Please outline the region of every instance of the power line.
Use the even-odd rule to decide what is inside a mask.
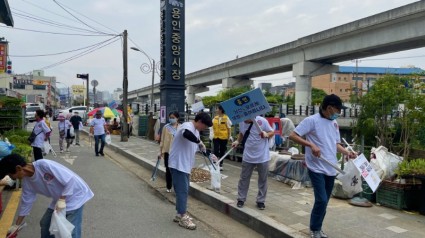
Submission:
[[[19,10],[15,10],[11,12],[17,17],[20,18],[30,21],[40,23],[38,24],[43,24],[60,28],[63,28],[72,30],[76,31],[94,33],[99,34],[103,34],[96,31],[92,31],[87,29],[76,27],[61,23],[56,22],[49,19],[39,17],[29,13]],[[21,13],[18,12],[23,12]]]
[[[55,0],[52,1],[55,3],[61,8],[77,20],[86,26],[98,32],[98,33],[107,34],[107,33],[100,31],[84,22],[84,21],[81,20],[69,11],[59,3]],[[71,9],[68,7],[67,7],[67,8]]]
[[[11,57],[39,57],[50,56],[64,54],[70,53],[78,51],[89,48],[95,47],[103,44],[115,38],[116,37],[109,39],[92,45],[76,49],[72,50],[55,53],[48,54],[34,55],[8,55]]]
[[[75,55],[50,65],[39,68],[41,70],[42,70],[54,67],[65,63],[81,57],[93,52],[100,49],[105,47],[119,40],[121,38],[117,38],[118,36],[117,36],[110,39],[111,40],[115,38],[116,38],[118,39],[116,39],[112,41],[96,47],[92,47],[92,48],[85,51],[79,53]]]
[[[420,55],[418,56],[411,56],[403,57],[391,58],[371,59],[362,59],[362,61],[372,61],[387,60],[394,60],[401,59],[416,58],[420,58],[425,57],[425,55]]]
[[[4,26],[0,26],[0,27],[5,28],[7,28],[13,30],[27,31],[32,32],[47,34],[61,35],[74,36],[99,36],[103,37],[108,36],[115,36],[113,35],[95,34],[91,35],[89,34],[85,34],[67,33],[53,32],[45,31],[41,31],[28,29],[22,28],[12,27]]]

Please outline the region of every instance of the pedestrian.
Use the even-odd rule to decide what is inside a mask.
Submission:
[[[95,156],[100,156],[98,155],[104,156],[103,150],[105,145],[105,133],[110,134],[107,128],[107,124],[105,120],[102,116],[102,111],[98,110],[95,115],[95,117],[90,123],[91,128],[90,129],[90,133],[94,135],[95,143]],[[99,142],[101,143],[100,148],[99,150]]]
[[[314,191],[315,200],[310,219],[310,234],[312,238],[328,237],[322,230],[322,224],[325,217],[327,205],[334,185],[336,171],[333,167],[319,159],[319,156],[327,160],[331,163],[337,164],[336,152],[339,152],[352,158],[355,158],[355,152],[350,152],[341,145],[339,129],[338,124],[336,120],[340,115],[342,109],[346,109],[341,100],[337,95],[332,94],[324,97],[319,109],[319,112],[302,120],[289,137],[293,141],[305,147],[305,159],[309,175]]]
[[[242,208],[246,200],[252,173],[256,166],[258,173],[258,191],[256,199],[257,208],[261,210],[265,210],[265,201],[268,187],[267,180],[270,158],[268,137],[274,136],[274,132],[266,119],[260,116],[256,116],[254,120],[252,119],[245,120],[244,122],[239,123],[239,132],[237,140],[231,144],[234,149],[240,144],[244,146],[242,158],[242,168],[238,185],[237,207]],[[257,123],[259,128],[253,123]]]
[[[80,126],[81,123],[82,125],[82,119],[79,115],[78,111],[75,111],[73,116],[70,119],[70,121],[74,129],[75,140],[76,144],[74,145],[80,145],[79,142],[80,137],[79,139],[80,130],[79,132]]]
[[[43,155],[42,148],[44,148],[44,144],[45,140],[47,142],[51,132],[51,130],[47,125],[43,119],[45,114],[43,110],[36,110],[35,114],[36,124],[35,123],[32,133],[36,134],[35,140],[30,144],[33,148],[34,160],[36,161],[40,159],[43,159]]]
[[[212,121],[213,125],[210,129],[210,138],[213,142],[213,153],[220,158],[226,153],[228,141],[232,141],[231,132],[231,128],[232,124],[231,121],[226,114],[222,106],[218,105],[216,109],[216,115]],[[223,171],[223,159],[220,163],[220,171]]]
[[[187,201],[189,192],[190,174],[195,162],[195,154],[197,150],[204,151],[206,150],[205,146],[200,139],[200,132],[212,126],[212,121],[210,116],[206,113],[200,113],[195,116],[194,121],[186,122],[181,125],[175,134],[173,142],[171,146],[169,157],[169,166],[172,177],[173,186],[176,196],[176,207],[177,213],[173,220],[174,222],[178,222],[181,227],[192,230],[196,229],[196,224],[192,222],[192,218],[187,214]]]
[[[170,148],[176,132],[180,125],[179,120],[179,114],[176,110],[175,112],[171,112],[169,115],[169,123],[163,126],[160,144],[160,158],[164,158],[164,163],[166,170],[166,181],[167,193],[171,192],[172,184],[172,178],[171,173],[169,167],[169,158]]]
[[[63,114],[59,114],[58,117],[59,122],[58,123],[59,139],[60,153],[62,153],[64,152],[64,148],[63,143],[67,136],[68,128],[70,128],[71,124],[70,124],[69,120],[66,120],[64,115]],[[69,146],[70,144],[67,140],[67,151],[69,151]]]
[[[51,238],[49,230],[52,215],[54,211],[58,211],[66,210],[66,219],[75,226],[72,232],[72,237],[77,238],[81,237],[84,204],[94,196],[94,194],[84,180],[75,173],[66,167],[52,160],[40,160],[30,163],[26,163],[23,157],[17,154],[12,154],[3,158],[0,162],[0,179],[7,175],[14,179],[22,179],[22,193],[18,217],[13,225],[9,228],[8,233],[10,234],[16,231],[18,227],[22,224],[25,217],[29,215],[33,204],[36,200],[36,195],[40,194],[53,199],[40,221],[41,233],[41,238]]]
[[[67,143],[65,152],[70,152],[70,146],[72,145],[75,138],[74,129],[72,123],[70,122],[71,114],[67,114],[66,119],[67,123],[65,123],[65,127],[66,135],[65,133],[66,143]]]

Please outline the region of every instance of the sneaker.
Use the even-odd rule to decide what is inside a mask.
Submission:
[[[190,218],[187,214],[182,217],[181,218],[179,222],[179,225],[187,229],[191,230],[195,230],[196,228],[196,224],[194,223],[193,222],[191,218]]]
[[[99,156],[99,154],[97,152],[95,156]]]
[[[63,153],[64,151],[65,150],[60,150],[60,153]]]
[[[103,152],[98,154],[102,155],[100,156],[105,156]]]
[[[310,237],[313,238],[321,238],[322,236],[321,237],[321,232],[319,231],[314,231],[310,230]]]
[[[320,230],[320,232],[321,238],[328,238],[328,235],[324,232],[322,231],[324,230]]]
[[[175,215],[174,219],[173,217],[173,222],[180,222],[181,218],[181,216],[179,215]]]
[[[68,148],[64,151],[66,152],[70,152],[70,150]]]
[[[244,201],[238,201],[237,203],[237,207],[242,208],[244,205]]]
[[[264,210],[265,208],[265,204],[260,202],[257,202],[257,208],[260,210]]]
[[[80,146],[80,144],[78,143],[74,144],[77,146]]]
[[[168,193],[171,193],[171,189],[166,189],[167,194]]]

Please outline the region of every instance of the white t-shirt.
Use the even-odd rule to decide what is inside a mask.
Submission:
[[[243,161],[250,163],[263,163],[270,160],[269,145],[268,138],[261,138],[260,133],[261,133],[254,124],[253,124],[250,130],[250,133],[247,139],[244,147],[243,156]],[[258,116],[255,119],[262,131],[269,132],[273,130],[266,119],[262,117]],[[244,122],[240,122],[239,125],[239,132],[243,134],[248,130],[250,124]]]
[[[46,133],[52,132],[51,131],[51,130],[47,125],[44,120],[40,120],[42,121],[37,122],[34,127],[34,133],[37,135],[34,141],[31,145],[33,147],[43,148],[44,146],[44,142],[46,137]]]
[[[198,149],[198,144],[194,143],[183,137],[183,134],[186,129],[190,131],[199,139],[200,134],[195,128],[193,122],[184,122],[178,129],[174,136],[169,155],[169,167],[185,173],[190,174],[193,167],[195,163],[195,154]]]
[[[103,117],[99,119],[98,118],[94,118],[90,123],[90,125],[94,127],[94,135],[101,135],[105,134],[105,131],[104,126],[106,123],[105,119]]]
[[[61,196],[66,196],[66,210],[71,211],[79,208],[94,196],[94,194],[86,183],[75,173],[66,167],[56,162],[46,159],[42,159],[32,163],[35,169],[35,174],[31,177],[24,177],[22,185],[23,189],[20,206],[19,216],[27,216],[30,212],[33,204],[36,199],[36,195],[40,194],[53,199],[51,203],[50,202],[49,208],[54,209],[57,201]]]
[[[337,162],[336,154],[337,150],[337,144],[340,143],[340,138],[339,127],[336,120],[331,120],[324,118],[318,113],[308,117],[301,121],[299,125],[293,130],[300,136],[305,136],[307,141],[311,142],[320,148],[321,156],[326,159],[330,162],[336,164]],[[336,176],[336,170],[329,165],[322,161],[318,158],[313,155],[310,147],[306,147],[306,163],[308,168],[312,171],[316,173],[320,173],[325,174],[329,176]]]

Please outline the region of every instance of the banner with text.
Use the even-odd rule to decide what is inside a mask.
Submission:
[[[234,124],[241,122],[248,119],[254,118],[259,115],[265,114],[271,110],[270,106],[263,94],[260,88],[257,88],[248,92],[247,92],[225,101],[219,104],[221,105],[232,122]]]
[[[356,167],[369,186],[373,192],[375,192],[379,185],[381,181],[375,170],[372,167],[363,154],[361,154],[353,161],[356,166]]]

